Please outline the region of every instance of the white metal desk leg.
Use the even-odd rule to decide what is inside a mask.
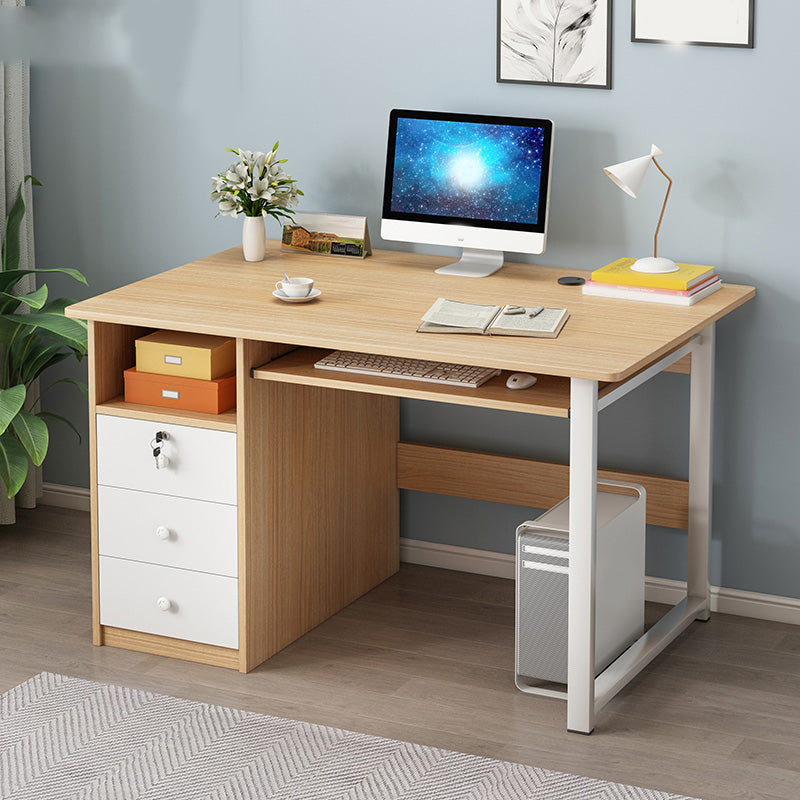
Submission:
[[[695,618],[706,621],[710,617],[709,553],[711,534],[712,454],[715,327],[713,323],[701,333],[698,344],[692,349],[690,388],[689,473],[688,556],[687,577],[687,592],[690,598],[700,598],[705,600],[704,610]]]
[[[598,385],[596,381],[572,378],[571,385],[570,431],[569,577],[568,612],[567,727],[568,731],[590,734],[594,727],[595,691],[595,610],[597,461]]]

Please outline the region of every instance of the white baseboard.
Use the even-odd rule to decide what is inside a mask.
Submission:
[[[44,483],[42,487],[43,493],[40,499],[40,504],[89,512],[91,509],[89,488],[75,487],[48,483]]]
[[[462,547],[400,538],[400,560],[409,563],[512,579],[514,578],[514,555],[504,554]],[[753,618],[800,625],[800,599],[770,595],[712,586],[711,591],[711,611]],[[645,596],[648,601],[673,605],[682,600],[686,592],[686,582],[646,576],[645,585]]]
[[[510,579],[514,578],[514,555],[410,539],[400,538],[400,558],[403,562]],[[753,618],[800,625],[800,599],[770,595],[712,586],[711,593],[712,611]],[[90,494],[87,488],[44,483],[41,504],[90,512]],[[645,594],[648,601],[673,605],[685,596],[686,582],[660,578],[646,577]]]

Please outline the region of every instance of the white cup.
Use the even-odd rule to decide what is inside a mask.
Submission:
[[[310,278],[302,277],[293,277],[286,280],[280,281],[276,283],[276,289],[283,292],[286,296],[293,297],[304,297],[309,295],[313,288],[314,280]]]

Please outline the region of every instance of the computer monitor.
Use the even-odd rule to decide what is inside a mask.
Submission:
[[[550,120],[404,110],[391,110],[390,118],[381,231],[383,239],[462,247],[461,260],[435,270],[440,273],[473,277],[486,277],[502,267],[505,251],[538,254],[544,253],[547,231],[553,124]]]

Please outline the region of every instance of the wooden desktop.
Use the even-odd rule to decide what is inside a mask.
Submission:
[[[240,247],[173,269],[71,306],[66,314],[89,320],[93,607],[94,642],[249,671],[398,570],[398,489],[406,488],[545,508],[571,495],[569,629],[568,729],[590,733],[596,710],[695,618],[709,617],[708,546],[710,532],[711,442],[714,322],[755,296],[753,287],[730,285],[690,308],[584,297],[579,289],[555,283],[565,270],[511,263],[491,277],[477,280],[434,274],[445,258],[383,251],[363,261],[286,252],[272,242],[262,263],[244,263]],[[237,626],[234,647],[158,633],[163,616],[136,629],[102,623],[100,561],[107,558],[97,497],[108,490],[97,468],[110,444],[98,439],[98,417],[145,421],[156,431],[170,424],[236,435],[236,528],[232,534],[239,568],[226,578],[238,596],[238,607],[219,623]],[[648,491],[648,522],[689,530],[689,590],[686,600],[599,677],[594,677],[594,510],[597,477],[640,482]],[[690,480],[597,470],[597,412],[662,369],[691,373]],[[134,340],[157,328],[228,336],[237,339],[237,408],[219,415],[174,411],[124,402],[122,372],[134,363]],[[570,418],[570,465],[399,442],[399,397]],[[565,306],[572,316],[557,339],[416,334],[419,318],[437,297],[483,303]],[[478,389],[324,372],[312,367],[319,355],[334,348],[496,367],[507,372]],[[271,295],[283,272],[314,277],[322,297],[305,304],[285,304]],[[536,388],[517,392],[504,387],[508,371],[532,372],[540,377]],[[113,484],[158,499],[170,494],[147,478],[147,483]],[[200,505],[205,499],[190,486],[183,494]],[[129,458],[149,458],[145,441]],[[208,470],[226,468],[210,456]]]

